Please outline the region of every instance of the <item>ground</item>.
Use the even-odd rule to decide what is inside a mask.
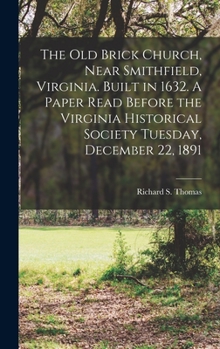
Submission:
[[[209,296],[203,294],[203,290],[198,287],[186,285],[180,289],[172,287],[172,302],[168,292],[160,284],[160,288],[155,288],[140,295],[130,295],[124,291],[127,286],[129,290],[132,285],[125,285],[123,291],[114,287],[109,283],[105,283],[98,286],[94,283],[83,290],[60,291],[43,285],[20,286],[19,312],[20,316],[20,349],[35,348],[54,348],[58,349],[67,348],[91,349],[96,348],[132,349],[136,348],[151,349],[169,349],[173,348],[184,349],[190,348],[219,349],[220,345],[220,315],[219,288],[211,286],[205,290]],[[195,314],[195,308],[190,302],[195,302],[196,298],[201,311]],[[180,299],[184,300],[184,308],[188,303],[188,310],[184,309],[184,314],[181,310],[183,306]],[[138,289],[140,294],[144,288],[139,285]]]

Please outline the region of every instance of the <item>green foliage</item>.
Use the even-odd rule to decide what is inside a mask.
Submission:
[[[187,5],[187,0],[180,7],[178,2],[172,1],[163,1],[147,2],[147,6],[143,4],[139,6],[133,6],[129,23],[126,35],[131,37],[134,36],[159,36],[163,35],[186,36],[196,36],[205,26],[209,26],[219,9],[219,0],[202,0],[194,2],[192,7]],[[96,24],[101,9],[100,2],[93,0],[87,1],[81,0],[76,2],[70,11],[71,3],[65,0],[52,0],[47,2],[46,10],[46,14],[42,19],[41,24],[40,22],[38,35],[43,36],[91,36]],[[19,27],[21,36],[27,35],[33,22],[36,9],[36,2],[25,2],[21,1],[19,8]],[[101,29],[100,36],[114,36],[115,32],[115,27],[113,19],[111,15],[111,5],[110,2],[106,14],[106,18]],[[129,13],[130,1],[123,1],[123,11],[126,19]],[[168,16],[161,16],[161,11]],[[70,10],[68,17],[66,16]]]
[[[119,267],[114,266],[110,266],[102,275],[100,279],[100,281],[114,280],[116,276],[117,275],[121,275],[125,273],[124,269],[122,269]]]
[[[198,276],[207,277],[213,276],[219,267],[218,263],[219,245],[213,239],[211,228],[207,211],[203,210],[179,210],[176,215],[173,214],[173,210],[168,210],[163,213],[161,221],[162,226],[169,224],[170,226],[170,235],[168,239],[158,237],[156,233],[154,237],[157,247],[153,250],[147,250],[142,253],[151,257],[151,259],[147,266],[147,269],[150,274],[159,275],[166,273],[181,271],[185,276],[192,277]],[[184,265],[180,269],[180,262],[175,252],[175,240],[173,227],[176,221],[180,221],[185,218],[185,225],[184,229],[186,250],[185,260]]]
[[[111,280],[115,279],[116,275],[125,275],[130,269],[132,261],[132,256],[129,254],[130,250],[125,238],[121,231],[118,231],[114,244],[113,249],[113,258],[114,260],[113,265],[108,268],[103,274],[101,278],[101,281]]]
[[[193,278],[202,277],[205,279],[216,279],[220,270],[219,255],[220,247],[218,242],[218,232],[216,235],[216,239],[214,240],[211,228],[211,223],[209,217],[209,212],[205,210],[172,210],[163,211],[160,222],[161,224],[159,231],[156,231],[153,238],[154,246],[153,248],[140,251],[134,255],[130,255],[130,249],[123,234],[119,231],[115,240],[113,252],[114,262],[102,275],[101,280],[114,280],[117,275],[132,275],[139,278],[153,276],[162,276],[166,274],[172,275],[176,273],[180,273],[185,277]],[[176,254],[175,246],[174,225],[177,221],[179,222],[184,221],[185,246],[185,255],[184,264],[181,264],[179,258]],[[170,227],[169,234],[160,233],[161,229],[169,224]],[[171,298],[169,302],[174,302]]]
[[[81,268],[78,267],[78,269],[77,267],[73,273],[73,277],[74,275],[75,277],[80,275],[82,272]]]
[[[120,226],[134,226],[136,225],[146,227],[146,225],[156,225],[160,216],[160,210],[153,210],[152,212],[148,212],[149,210],[107,210],[98,210],[98,218],[94,219],[91,210],[87,210],[85,209],[81,210],[19,210],[19,225],[22,226],[34,226],[32,225],[43,226],[90,226],[95,224],[97,226],[111,226],[115,225]]]
[[[165,273],[176,270],[177,261],[174,252],[174,243],[172,242],[162,241],[158,241],[157,244],[157,248],[153,249],[152,250],[148,249],[142,252],[143,255],[147,255],[150,259],[150,260],[145,267],[146,267],[145,275],[149,275],[156,275],[154,276],[162,275]]]
[[[117,236],[116,234],[116,239],[114,243],[113,251],[113,255],[115,263],[116,266],[125,271],[128,266],[131,262],[132,261],[132,257],[129,254],[130,249],[126,241],[125,236],[120,232],[122,231],[118,231]]]

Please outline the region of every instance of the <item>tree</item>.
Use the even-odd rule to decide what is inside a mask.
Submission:
[[[179,266],[181,269],[185,267],[186,247],[186,221],[187,213],[185,210],[175,209],[173,210],[169,210],[167,216],[172,224],[173,224],[174,230],[174,250],[176,259],[179,263]]]
[[[131,37],[168,36],[172,37],[205,35],[210,27],[218,20],[220,5],[218,0],[200,0],[196,2],[185,0],[179,1],[167,0],[144,1],[126,0],[102,0],[98,3],[94,0],[79,0],[70,2],[66,0],[30,0],[26,2],[24,0],[20,0],[19,5],[19,18],[20,36],[29,36],[33,37],[40,36],[91,36],[97,37],[100,36],[114,36],[119,37],[126,36]]]

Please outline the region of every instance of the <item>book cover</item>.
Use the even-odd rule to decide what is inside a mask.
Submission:
[[[35,2],[19,2],[19,45],[20,89],[19,93],[20,187],[19,198],[21,235],[20,250],[21,275],[20,348],[107,348],[139,349],[168,348],[202,348],[203,340],[207,348],[217,348],[220,342],[217,332],[217,322],[219,286],[219,243],[220,177],[220,96],[220,30],[219,5],[217,1],[195,3],[167,1],[79,1],[74,3],[43,0]],[[87,263],[93,263],[101,255],[88,249],[85,241],[95,240],[101,226],[105,228],[110,225],[118,231],[105,233],[114,235],[114,264],[100,277],[95,278],[86,285],[80,260],[87,256]],[[142,251],[140,242],[137,255],[130,255],[122,229],[126,225],[134,229],[133,236],[140,230],[152,238],[158,249],[150,249],[150,243]],[[82,232],[83,242],[78,242],[77,231],[74,238],[79,247],[73,251],[77,257],[67,256],[68,246],[62,247],[62,238],[73,244],[72,236],[62,232],[58,238],[56,229],[65,225],[88,226],[92,233]],[[199,283],[205,293],[211,292],[199,309],[195,297],[189,298]],[[48,271],[52,266],[59,269],[60,289]],[[62,303],[74,305],[71,314],[64,311],[56,295],[57,290]],[[132,295],[126,296],[120,288],[121,283],[137,298],[135,304],[131,305]],[[212,301],[214,311],[208,319],[212,324],[208,329],[205,315],[209,310]],[[207,340],[192,324],[200,325],[211,339]],[[59,263],[73,263],[68,270],[55,263],[60,258]],[[186,311],[186,305],[193,302],[193,312]],[[49,312],[50,296],[56,306]],[[161,223],[167,233],[158,233]],[[28,233],[23,226],[34,226]],[[38,316],[32,303],[35,297]],[[202,293],[197,289],[199,298],[202,303]],[[36,271],[38,263],[44,272]],[[75,295],[68,294],[69,286]],[[100,280],[107,282],[100,288]],[[203,276],[208,281],[202,285]],[[66,274],[68,286],[63,280]],[[64,254],[59,258],[59,250]],[[167,315],[163,315],[163,305]],[[109,306],[102,304],[106,300]]]

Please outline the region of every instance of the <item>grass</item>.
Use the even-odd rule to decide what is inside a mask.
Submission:
[[[186,349],[195,346],[196,334],[200,334],[209,338],[215,337],[219,326],[218,309],[218,289],[212,292],[212,288],[202,281],[196,282],[183,279],[176,275],[169,275],[163,278],[149,278],[144,281],[145,287],[139,285],[132,280],[99,282],[99,277],[111,263],[114,243],[119,229],[123,234],[132,254],[149,247],[153,230],[140,228],[68,227],[19,228],[19,243],[20,295],[25,301],[22,306],[24,310],[23,316],[22,349],[76,349],[75,344],[82,338],[77,334],[71,334],[75,327],[84,333],[90,333],[90,329],[86,330],[89,318],[86,309],[93,309],[94,321],[102,324],[99,311],[106,308],[106,316],[114,315],[114,307],[118,304],[111,305],[112,313],[108,313],[109,300],[104,298],[106,289],[118,301],[117,295],[120,294],[120,300],[129,299],[129,303],[137,302],[145,307],[144,312],[138,310],[133,321],[124,321],[128,304],[124,306],[123,321],[120,328],[128,335],[128,339],[139,335],[138,328],[141,323],[157,334],[158,342],[155,343],[154,338],[142,344],[133,343],[132,349]],[[105,331],[109,334],[113,325],[110,320],[106,324],[101,337],[97,338],[95,344],[90,348],[97,349],[116,349],[115,341],[110,340]],[[161,345],[160,339],[167,340],[167,344]],[[69,346],[68,337],[73,342]],[[29,331],[26,337],[25,330]]]
[[[63,323],[57,318],[57,317],[52,314],[47,314],[49,315],[45,316],[38,314],[29,314],[27,317],[28,320],[37,323],[44,323],[49,325],[51,325],[49,324],[58,326]]]
[[[58,343],[55,341],[40,341],[39,343],[39,340],[34,340],[27,342],[23,345],[25,345],[25,349],[27,348],[28,349],[77,349],[77,347],[72,345],[67,345]]]
[[[131,247],[131,252],[134,252],[141,248],[148,245],[152,236],[152,229],[142,228],[125,228],[85,227],[54,227],[32,228],[23,228],[25,227],[19,229],[19,260],[21,264],[25,262],[32,263],[30,262],[38,263],[42,261],[49,264],[65,260],[66,262],[79,261],[94,262],[94,260],[99,261],[109,261],[112,253],[113,244],[115,240],[117,232],[120,230],[125,236],[127,242]]]
[[[66,330],[62,328],[44,328],[40,327],[36,329],[36,333],[41,335],[54,336],[61,334],[67,334]]]
[[[89,279],[95,278],[103,272],[112,261],[113,246],[115,241],[116,235],[120,229],[125,236],[127,242],[131,249],[131,254],[137,252],[138,250],[148,246],[152,236],[152,229],[136,228],[127,228],[83,227],[55,227],[31,228],[21,227],[19,230],[19,273],[20,283],[24,285],[50,285],[52,283],[59,289],[68,285],[69,289],[77,284],[80,285],[86,278]]]
[[[151,299],[152,304],[156,304],[164,306],[175,306],[181,302],[183,301],[183,300],[180,293],[180,288],[178,285],[174,284],[172,287],[168,287],[164,290],[157,294],[152,294]]]

